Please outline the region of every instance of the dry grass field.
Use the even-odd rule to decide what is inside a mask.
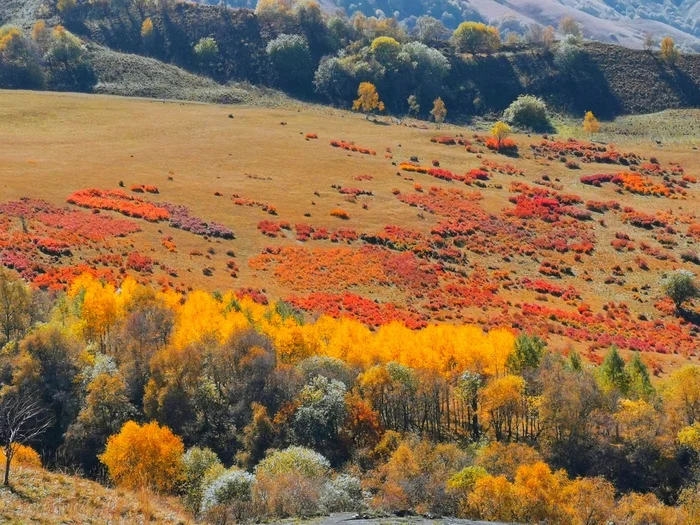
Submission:
[[[436,131],[434,125],[374,122],[356,114],[314,106],[285,109],[211,105],[69,94],[2,92],[0,99],[0,204],[24,198],[42,199],[63,209],[70,194],[82,189],[120,190],[145,201],[187,206],[191,215],[232,228],[235,240],[200,236],[159,223],[135,219],[142,231],[100,243],[79,243],[60,256],[36,252],[42,275],[52,268],[96,264],[97,257],[115,253],[123,258],[99,262],[103,270],[181,289],[197,287],[213,290],[252,288],[272,299],[304,298],[295,304],[316,312],[329,311],[345,291],[373,301],[395,304],[404,317],[420,322],[439,321],[507,325],[545,335],[556,349],[579,348],[593,360],[610,344],[646,351],[657,374],[679,361],[698,359],[698,330],[691,322],[677,319],[662,299],[659,283],[664,273],[677,268],[698,269],[680,255],[700,251],[700,201],[697,138],[658,144],[651,133],[619,136],[610,150],[641,156],[637,169],[658,158],[660,172],[639,171],[646,184],[672,188],[669,196],[642,195],[619,184],[588,185],[581,182],[583,175],[630,173],[630,167],[582,161],[574,153],[565,158],[581,169],[570,169],[548,150],[539,155],[530,145],[540,145],[543,137],[516,135],[520,156],[512,158],[489,151],[476,139],[469,148],[431,143],[433,136],[459,136],[472,141],[473,130],[448,126]],[[44,221],[24,222],[6,210],[0,214],[0,251],[13,252],[15,235],[51,236]],[[449,181],[399,168],[414,157],[414,164],[429,168],[438,160],[441,168],[458,175],[486,167],[487,180]],[[298,224],[311,225],[319,238],[345,227],[360,238],[351,241],[297,240]],[[620,208],[578,219],[572,207],[584,213],[587,201],[617,201]],[[558,200],[536,206],[534,216],[509,213],[521,196],[525,208],[539,197]],[[656,217],[656,224],[644,228],[631,225],[629,208]],[[331,140],[349,141],[377,152],[374,156],[330,146]],[[124,263],[133,251],[153,260],[153,269]],[[131,193],[131,185],[157,185],[159,195]],[[273,221],[274,238],[260,232],[261,221]],[[367,190],[372,195],[347,196],[339,188]],[[544,220],[537,214],[561,205],[566,208]],[[348,212],[348,221],[330,215],[335,208]],[[361,309],[346,305],[345,310],[364,320]],[[235,205],[233,195],[242,200],[257,201],[258,205]],[[325,299],[308,299],[313,292],[326,294]],[[277,209],[273,216],[261,207],[266,204]],[[115,212],[102,211],[99,215],[124,218]],[[611,140],[613,126],[606,126],[606,140]]]

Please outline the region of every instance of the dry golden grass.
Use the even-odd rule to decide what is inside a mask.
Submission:
[[[76,477],[53,473],[40,469],[17,467],[13,470],[12,489],[0,487],[0,523],[15,524],[94,524],[127,525],[146,524],[157,525],[194,523],[193,519],[180,506],[175,499],[165,498],[149,493],[133,493],[128,491],[108,489],[97,483]]]
[[[393,187],[412,194],[415,182],[424,186],[461,187],[423,175],[401,173],[383,153],[390,146],[397,164],[417,155],[425,166],[437,158],[443,167],[459,174],[480,166],[482,160],[460,148],[432,144],[429,139],[437,135],[473,134],[471,129],[446,126],[440,130],[374,123],[357,114],[315,106],[298,109],[225,106],[68,94],[3,92],[0,101],[0,186],[3,201],[24,197],[43,198],[61,206],[72,191],[87,188],[116,188],[121,180],[127,188],[133,184],[153,184],[160,188],[159,200],[188,205],[196,215],[223,223],[235,230],[236,240],[218,244],[181,231],[140,221],[144,231],[132,237],[139,250],[178,270],[177,284],[220,290],[249,286],[265,290],[272,298],[285,297],[292,292],[264,273],[255,273],[246,262],[267,247],[296,244],[293,234],[285,239],[269,239],[256,230],[258,222],[267,218],[334,229],[343,225],[359,232],[377,232],[390,223],[428,233],[438,219],[418,216],[418,210],[401,203],[392,193]],[[526,172],[524,179],[496,174],[484,190],[483,208],[492,214],[510,206],[508,187],[513,180],[531,183],[546,174],[564,183],[566,193],[574,193],[586,200],[616,200],[648,213],[658,210],[680,212],[698,210],[698,190],[693,188],[687,201],[616,194],[614,184],[597,189],[578,182],[582,175],[625,170],[619,166],[581,164],[582,170],[570,171],[557,161],[547,166],[529,157],[529,144],[538,142],[540,137],[514,136],[523,155],[515,161],[487,151],[482,158],[515,164]],[[601,286],[601,282],[622,257],[609,246],[616,231],[630,230],[617,216],[606,215],[607,228],[597,227],[598,246],[594,257],[585,259],[586,269],[597,278],[591,284],[575,278],[561,284],[574,284],[595,311],[608,301],[628,302],[636,313],[657,317],[652,300],[634,302],[634,289],[649,285],[656,294],[659,276],[675,265],[651,259],[651,271],[629,273],[626,286]],[[687,142],[659,146],[651,140],[620,136],[616,147],[659,158],[663,164],[678,161],[690,175],[700,176],[696,151]],[[525,268],[493,257],[473,258],[481,265],[537,277],[537,266]],[[233,193],[276,206],[279,217],[272,217],[258,208],[234,206],[230,199]],[[368,188],[375,194],[352,204],[330,186],[334,184]],[[375,157],[329,147],[330,139],[344,139],[378,151]],[[364,290],[371,297],[406,304],[412,298],[393,289]],[[238,279],[231,278],[225,268],[229,248],[235,252],[240,274]],[[498,292],[514,302],[535,300],[535,292],[517,291],[517,297]],[[162,235],[172,235],[178,251],[170,254],[161,245]],[[348,211],[351,220],[342,221],[329,215],[335,207]],[[647,240],[651,232],[634,229],[635,241]],[[201,270],[204,265],[216,268],[212,277],[204,277]],[[373,181],[356,182],[354,176],[372,174]],[[305,140],[306,133],[317,133],[319,140]],[[314,241],[314,246],[330,246],[330,241]],[[552,298],[549,306],[563,306],[562,301]],[[204,257],[189,256],[192,250],[202,251]],[[567,341],[554,339],[555,346],[567,346]],[[213,247],[216,253],[206,258],[207,248]],[[677,355],[661,358],[677,362]]]

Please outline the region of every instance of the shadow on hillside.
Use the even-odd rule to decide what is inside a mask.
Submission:
[[[582,115],[589,111],[593,111],[598,118],[611,119],[620,114],[624,111],[623,105],[615,94],[606,76],[599,66],[588,53],[584,53],[578,60],[571,74],[561,77],[560,93],[564,93],[569,100],[569,104],[562,100],[563,104],[568,105],[570,113]]]
[[[700,106],[700,87],[694,81],[692,77],[677,67],[673,67],[671,71],[665,67],[660,67],[659,77],[665,82],[677,93],[679,100],[686,100],[693,106]]]
[[[681,308],[679,311],[679,315],[686,321],[696,326],[700,326],[700,313],[694,311]]]

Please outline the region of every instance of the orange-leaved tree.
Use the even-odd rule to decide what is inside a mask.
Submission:
[[[184,449],[183,441],[166,427],[161,427],[155,421],[142,426],[132,420],[123,425],[120,433],[110,437],[105,451],[99,458],[102,463],[106,465],[110,476],[116,485],[132,489],[147,488],[161,492],[172,492],[176,487],[182,478],[182,460]]]
[[[362,82],[359,86],[357,94],[358,94],[358,98],[353,102],[353,110],[362,112],[367,115],[375,111],[383,112],[385,108],[384,103],[379,98],[375,85],[369,82]]]

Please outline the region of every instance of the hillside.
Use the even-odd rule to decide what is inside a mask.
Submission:
[[[94,93],[133,97],[227,104],[263,104],[267,106],[284,105],[295,105],[293,100],[276,90],[246,83],[233,83],[221,84],[208,77],[191,73],[181,68],[155,59],[134,54],[122,53],[97,45],[90,45],[89,52],[98,82],[93,89]]]
[[[611,166],[607,156],[581,163],[587,143],[543,142],[540,137],[516,136],[520,153],[515,159],[488,151],[472,129],[451,127],[438,131],[422,123],[402,127],[319,106],[295,109],[207,106],[49,94],[7,93],[0,108],[7,152],[0,174],[6,204],[21,198],[47,199],[60,215],[67,201],[98,209],[74,192],[93,189],[127,191],[126,199],[186,206],[186,214],[232,231],[235,239],[188,232],[166,224],[129,219],[138,232],[111,240],[65,239],[72,248],[56,258],[47,257],[31,243],[5,247],[4,264],[20,269],[39,286],[60,289],[72,273],[95,264],[106,276],[133,272],[140,279],[186,291],[191,285],[212,290],[256,289],[271,299],[282,298],[311,313],[347,314],[374,325],[393,317],[419,326],[428,321],[468,322],[488,326],[507,325],[540,333],[560,349],[575,347],[595,361],[612,340],[621,348],[649,352],[658,373],[679,360],[697,360],[697,325],[677,321],[658,288],[662,275],[675,268],[697,269],[689,253],[697,252],[697,193],[696,138],[679,134],[677,144],[653,143],[662,131],[643,137],[606,135],[616,146],[593,146],[625,157]],[[629,182],[596,186],[583,183],[586,175],[629,173]],[[17,210],[5,204],[5,236],[17,231]],[[560,200],[562,208],[551,215],[537,204],[544,194]],[[349,141],[376,153],[368,155],[331,146],[333,140]],[[470,147],[432,143],[431,139],[442,135],[470,142]],[[36,219],[28,224],[46,236],[64,235]],[[138,184],[157,186],[158,195],[131,193],[128,188]],[[416,172],[412,165],[432,167],[434,161],[441,166],[433,174]],[[147,258],[148,264],[126,261],[131,251]],[[348,213],[347,221],[330,215],[335,208]],[[347,267],[361,264],[361,275],[347,274]],[[467,173],[466,184],[448,178]],[[605,320],[612,310],[619,316],[614,324]],[[471,230],[474,222],[482,223],[483,232]],[[649,330],[656,323],[665,329]]]
[[[700,308],[695,281],[700,261],[699,110],[624,117],[584,132],[580,119],[555,119],[559,134],[488,137],[489,122],[467,127],[373,117],[297,102],[269,107],[244,102],[237,106],[86,94],[4,91],[0,103],[3,162],[0,166],[0,378],[3,422],[28,405],[37,417],[22,421],[29,447],[19,448],[13,462],[75,472],[120,488],[113,491],[84,480],[38,470],[13,469],[13,490],[0,489],[0,521],[12,523],[189,523],[181,505],[204,523],[267,522],[315,517],[311,524],[338,525],[350,512],[382,517],[360,523],[411,525],[436,516],[515,523],[652,523],[675,525],[698,522]],[[141,59],[93,49],[126,71],[135,63],[179,84],[171,94],[207,83]],[[137,488],[149,487],[178,501],[154,496]]]
[[[506,1],[486,0],[417,0],[408,2],[399,0],[322,0],[321,3],[327,11],[332,13],[340,8],[349,14],[359,11],[368,16],[396,16],[411,26],[418,17],[426,15],[439,19],[449,27],[453,28],[463,21],[474,20],[501,26],[504,33],[512,31],[523,35],[532,24],[557,26],[560,18],[571,17],[581,24],[586,37],[596,41],[621,45],[638,49],[642,48],[646,31],[652,34],[658,39],[669,35],[689,50],[700,51],[700,29],[697,23],[699,13],[697,3],[691,0],[676,2],[668,0],[660,2],[651,0],[606,2],[602,0],[510,0]],[[234,7],[255,7],[253,0],[227,0],[227,4]],[[203,3],[215,4],[214,0],[204,0]]]
[[[501,112],[520,94],[527,93],[542,96],[555,108],[578,115],[590,110],[607,119],[620,114],[657,112],[666,109],[700,106],[700,55],[685,55],[673,66],[669,66],[656,55],[619,46],[589,43],[575,68],[564,72],[556,64],[552,53],[526,47],[507,49],[493,56],[470,60],[443,48],[451,66],[449,75],[443,80],[440,93],[446,102],[453,120],[476,114]],[[276,85],[274,70],[267,58],[265,48],[269,31],[252,12],[245,10],[228,10],[180,3],[166,16],[158,9],[140,14],[122,12],[105,17],[95,14],[80,25],[69,26],[85,38],[106,47],[128,53],[147,55],[196,72],[199,66],[192,56],[192,47],[199,39],[211,35],[219,44],[220,55],[211,73],[203,71],[221,82],[226,80],[243,81],[257,84]],[[377,82],[380,92],[396,93],[385,101],[392,112],[403,113],[406,109],[404,92],[408,90],[394,75]],[[349,107],[357,89],[356,83],[341,79],[335,84],[332,102]],[[140,37],[140,20],[149,16],[157,30],[157,40],[147,46]],[[305,98],[312,97],[322,102],[329,101],[325,94],[315,93],[309,84],[298,93]],[[136,78],[129,83],[138,84],[144,80]],[[137,74],[132,68],[124,72]],[[421,104],[427,108],[428,99]]]
[[[0,522],[11,524],[40,524],[73,523],[123,525],[141,524],[164,525],[168,524],[181,525],[194,522],[174,499],[161,498],[149,493],[135,493],[123,490],[109,489],[97,483],[77,477],[24,467],[15,467],[11,490],[0,486]]]

